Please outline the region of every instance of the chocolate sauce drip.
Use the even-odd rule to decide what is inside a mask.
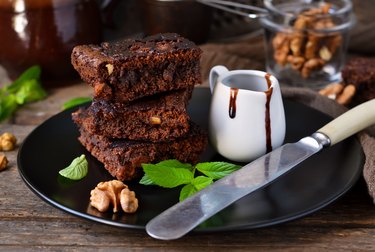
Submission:
[[[266,138],[266,151],[267,153],[271,151],[272,151],[272,147],[271,130],[270,108],[270,102],[272,95],[273,89],[271,86],[271,79],[270,81],[271,74],[267,73],[265,76],[267,82],[268,88],[268,89],[269,90],[265,91],[266,97],[266,103],[265,118]]]
[[[266,73],[265,78],[267,82],[268,89],[270,89],[272,84],[271,80],[270,79],[270,78],[272,75],[268,73]]]
[[[238,92],[238,88],[230,88],[230,94],[229,111],[229,117],[233,119],[236,115],[236,101]]]
[[[273,88],[271,87],[272,83],[270,79],[272,75],[268,73],[264,76],[267,82],[268,89],[264,92],[266,96],[265,113],[265,117],[266,139],[266,149],[267,153],[271,151],[272,151],[271,129],[270,108],[270,103],[273,91]],[[236,115],[236,101],[238,92],[238,88],[230,88],[230,92],[229,111],[229,117],[233,119]]]

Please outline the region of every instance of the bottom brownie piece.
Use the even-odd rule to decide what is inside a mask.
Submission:
[[[122,181],[129,180],[139,177],[143,173],[141,166],[142,163],[155,163],[169,159],[176,159],[180,161],[194,164],[199,161],[199,157],[206,147],[207,143],[207,134],[195,124],[191,124],[190,131],[184,136],[173,141],[159,142],[155,143],[151,142],[127,140],[121,139],[111,139],[98,135],[93,135],[89,133],[82,127],[79,129],[81,134],[79,140],[88,151],[101,162],[111,175]]]

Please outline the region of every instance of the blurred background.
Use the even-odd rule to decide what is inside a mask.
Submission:
[[[9,0],[0,2],[0,35],[2,39],[0,50],[0,84],[4,84],[5,80],[16,78],[24,70],[35,63],[42,66],[42,77],[46,86],[57,86],[77,82],[78,78],[70,63],[70,54],[73,47],[78,44],[99,43],[103,41],[112,41],[130,37],[138,37],[159,32],[176,32],[194,41],[202,46],[215,44],[221,46],[244,41],[256,35],[262,34],[262,29],[257,20],[250,19],[209,7],[190,0],[173,0],[169,1],[155,0],[39,0]],[[353,54],[362,54],[368,56],[375,55],[375,21],[373,15],[375,8],[375,0],[354,0],[353,3],[357,21],[355,26],[351,33],[349,52]],[[263,7],[262,1],[252,0],[237,0],[236,2]],[[260,49],[255,45],[254,50]]]

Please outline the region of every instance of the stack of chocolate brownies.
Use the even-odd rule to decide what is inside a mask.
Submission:
[[[72,64],[83,80],[94,88],[94,98],[90,107],[78,109],[72,116],[80,131],[79,140],[92,155],[102,162],[111,175],[120,180],[129,180],[137,177],[142,174],[141,163],[154,163],[168,159],[177,159],[183,162],[196,163],[207,144],[207,138],[205,132],[192,122],[187,112],[187,106],[195,84],[200,83],[200,57],[202,52],[194,43],[176,34],[159,34],[138,40],[125,40],[112,43],[103,43],[99,46],[95,45],[81,45],[74,48],[72,54]]]

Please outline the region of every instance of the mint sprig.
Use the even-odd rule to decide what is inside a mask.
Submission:
[[[16,111],[18,107],[25,104],[25,103],[32,102],[43,99],[47,96],[46,92],[42,87],[40,80],[41,69],[40,66],[32,66],[19,76],[20,77],[10,84],[0,88],[0,121],[2,121],[9,117]]]
[[[157,166],[157,169],[154,169],[155,165],[149,164],[144,164],[142,165],[143,169],[149,178],[150,179],[157,185],[167,188],[173,188],[177,186],[190,183],[194,177],[193,178],[193,174],[190,170],[183,168],[175,168],[171,169],[169,166]]]
[[[90,97],[76,97],[78,98],[73,98],[70,100],[69,100],[62,105],[62,110],[66,110],[73,107],[92,101],[92,98]]]
[[[84,154],[81,155],[81,156],[74,159],[69,166],[59,171],[59,174],[62,176],[72,180],[79,180],[86,176],[88,172],[88,163],[86,159]]]
[[[142,164],[142,167],[145,173],[140,182],[140,184],[147,185],[157,185],[166,188],[173,188],[179,186],[184,185],[181,190],[179,200],[182,201],[202,189],[213,183],[214,180],[220,179],[240,168],[241,166],[225,162],[207,162],[199,163],[194,166],[190,164],[184,163],[174,159],[162,161],[156,164]],[[196,171],[198,171],[199,175],[195,176]]]

